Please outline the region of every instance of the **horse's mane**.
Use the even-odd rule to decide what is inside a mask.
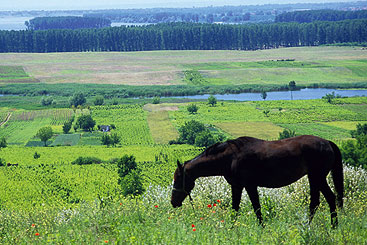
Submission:
[[[238,149],[242,148],[246,143],[252,142],[258,140],[258,139],[250,137],[241,137],[236,139],[230,140],[225,141],[227,142],[219,142],[213,145],[206,149],[203,153],[206,156],[217,154],[218,154],[224,151],[228,147],[232,145],[236,147]]]

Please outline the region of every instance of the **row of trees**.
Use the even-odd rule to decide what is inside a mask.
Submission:
[[[328,10],[311,10],[307,11],[297,11],[284,13],[279,15],[275,17],[275,22],[296,22],[303,23],[317,21],[339,21],[349,19],[367,19],[367,10],[353,11],[348,11]]]
[[[152,25],[136,27],[118,27],[98,29],[64,30],[30,31],[0,31],[0,52],[72,52],[95,51],[131,51],[154,50],[250,50],[282,47],[309,46],[348,42],[365,42],[367,38],[367,20],[346,20],[337,22],[289,23],[258,24],[240,25],[199,24],[189,23],[176,23]]]
[[[73,29],[94,28],[102,28],[111,26],[111,21],[107,19],[95,17],[89,17],[67,16],[60,17],[37,17],[25,22],[25,24],[28,30],[38,30],[61,29]]]

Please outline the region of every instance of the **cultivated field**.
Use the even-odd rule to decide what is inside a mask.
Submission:
[[[188,83],[184,79],[183,70],[197,69],[210,84],[285,84],[294,79],[298,85],[308,85],[316,83],[343,83],[366,82],[367,67],[366,63],[367,57],[367,50],[350,47],[300,47],[298,48],[287,48],[266,50],[248,51],[164,51],[141,52],[65,53],[30,54],[0,54],[0,67],[11,66],[23,67],[29,76],[36,81],[48,83],[86,83],[109,84],[148,85],[160,85],[183,84]],[[0,83],[8,83],[19,82],[18,76],[0,79]],[[288,59],[296,61],[285,61],[275,62],[279,60],[286,60]]]

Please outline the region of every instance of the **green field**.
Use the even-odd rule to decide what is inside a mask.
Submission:
[[[200,121],[215,134],[231,139],[243,136],[250,136],[274,141],[284,129],[294,130],[297,135],[305,134],[316,135],[342,145],[344,141],[351,139],[350,131],[359,123],[367,123],[367,97],[339,98],[329,103],[325,100],[218,102],[215,107],[208,105],[207,101],[186,101],[152,104],[152,99],[116,98],[111,91],[103,106],[92,106],[94,97],[98,92],[97,88],[88,99],[84,109],[69,109],[69,97],[54,96],[57,105],[40,106],[41,95],[36,93],[29,96],[0,96],[0,138],[5,136],[8,146],[0,149],[0,157],[3,161],[17,166],[0,166],[0,244],[9,244],[193,244],[365,244],[367,240],[366,230],[367,218],[367,170],[344,165],[345,187],[344,210],[339,210],[339,228],[331,229],[328,205],[322,196],[321,204],[311,225],[307,221],[309,198],[309,185],[306,177],[292,185],[277,189],[260,188],[260,199],[266,227],[259,227],[247,193],[243,192],[240,212],[236,216],[231,207],[231,189],[222,177],[200,178],[192,192],[193,208],[187,199],[181,208],[173,209],[170,203],[171,182],[178,161],[184,162],[200,154],[204,148],[187,145],[169,145],[169,141],[177,139],[180,127],[190,120]],[[1,75],[26,72],[25,76],[33,77],[44,83],[76,82],[83,83],[143,85],[152,84],[189,84],[184,78],[184,71],[190,71],[210,84],[285,84],[294,79],[298,84],[323,83],[335,84],[367,82],[367,51],[349,47],[308,47],[250,51],[170,51],[114,53],[0,54],[0,67],[17,66],[17,70],[12,73],[0,69]],[[125,155],[134,155],[141,172],[145,194],[136,198],[122,197],[115,160]],[[63,123],[87,113],[97,122],[92,133],[72,128],[68,134],[63,133]],[[46,147],[36,134],[43,126],[52,126],[53,134]],[[101,135],[116,133],[122,140],[115,147],[102,145]],[[80,165],[72,164],[78,157],[94,157],[101,160],[100,164]],[[97,131],[97,125],[113,125],[117,127],[108,133]],[[195,114],[190,114],[186,108],[193,103],[199,108]],[[15,82],[10,80],[0,81],[3,85]],[[114,99],[119,105],[111,105]]]
[[[192,69],[198,70],[210,84],[224,85],[229,84],[286,84],[293,79],[299,85],[332,84],[366,82],[367,66],[367,52],[358,48],[350,47],[300,47],[298,48],[288,48],[252,51],[162,51],[117,53],[119,52],[67,53],[27,54],[0,54],[0,67],[18,67],[16,74],[27,74],[21,72],[23,66],[29,76],[38,80],[43,83],[81,83],[110,84],[145,85],[161,85],[184,84],[190,83],[184,80],[184,71]],[[0,77],[12,73],[0,69]],[[280,61],[282,60],[295,60],[293,61]],[[6,83],[12,83],[9,79]]]

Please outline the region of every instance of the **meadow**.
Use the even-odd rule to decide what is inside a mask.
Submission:
[[[365,78],[367,73],[366,65],[367,51],[352,47],[300,47],[296,48],[287,48],[251,51],[162,51],[142,52],[64,53],[35,54],[19,53],[10,53],[0,54],[0,73],[6,67],[17,67],[25,71],[27,75],[43,83],[48,83],[52,84],[61,83],[145,85],[185,85],[190,83],[184,79],[184,71],[193,69],[198,70],[210,85],[271,84],[283,85],[293,80],[299,85],[308,86],[315,84],[337,84],[366,82]],[[0,80],[0,83],[14,83],[19,82],[16,77]]]
[[[312,134],[331,140],[340,145],[351,137],[350,132],[359,123],[367,123],[367,98],[363,97],[333,99],[331,104],[324,100],[218,102],[215,107],[208,105],[207,101],[196,101],[161,99],[161,104],[151,104],[151,98],[134,99],[106,96],[104,106],[93,106],[94,95],[87,98],[87,106],[80,109],[68,109],[69,97],[53,95],[56,105],[46,107],[39,104],[42,97],[37,92],[31,96],[0,96],[0,137],[6,137],[8,147],[0,149],[0,156],[4,161],[18,166],[0,166],[0,243],[103,244],[204,244],[213,243],[234,244],[275,243],[298,244],[364,244],[367,240],[365,231],[367,222],[367,171],[345,165],[345,209],[339,211],[340,224],[335,230],[331,229],[328,206],[322,196],[320,207],[311,225],[307,224],[309,190],[307,177],[288,187],[277,189],[260,189],[260,198],[266,226],[259,226],[246,193],[242,195],[241,209],[237,216],[231,209],[231,196],[228,184],[220,177],[198,179],[193,194],[193,208],[187,199],[181,208],[173,209],[170,203],[171,183],[177,160],[181,162],[191,159],[202,152],[204,148],[187,145],[169,145],[169,141],[177,139],[180,127],[190,120],[198,120],[213,132],[230,139],[246,135],[274,141],[284,129],[294,130],[298,134]],[[110,84],[159,85],[188,84],[184,77],[184,71],[196,71],[207,84],[258,84],[276,83],[281,85],[295,79],[297,84],[326,83],[335,84],[365,82],[367,51],[351,47],[313,47],[250,51],[169,51],[113,53],[0,54],[0,67],[18,67],[13,73],[41,81],[40,86],[71,82],[88,87],[98,95],[98,87],[93,87],[90,83],[104,86]],[[122,197],[118,180],[117,167],[114,161],[125,155],[134,155],[141,171],[145,193],[137,198]],[[97,123],[93,133],[73,129],[66,135],[62,129],[64,123],[83,114],[90,114]],[[97,130],[97,125],[113,125],[117,128],[111,131],[121,137],[121,142],[115,147],[103,146],[100,139],[103,133]],[[51,126],[53,133],[47,147],[35,136],[42,126]],[[101,160],[101,164],[79,165],[71,164],[79,157],[94,157]],[[8,75],[7,80],[0,80],[0,86],[17,83],[15,75]],[[188,112],[187,107],[194,103],[199,109],[194,115]],[[111,95],[123,89],[114,87],[109,91]],[[64,89],[71,94],[74,85]]]

